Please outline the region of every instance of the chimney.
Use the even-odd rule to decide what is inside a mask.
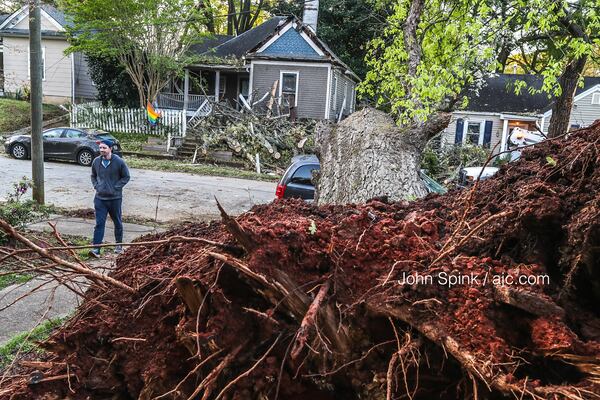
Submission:
[[[304,0],[303,23],[312,29],[316,34],[317,30],[317,26],[319,7],[319,0]]]

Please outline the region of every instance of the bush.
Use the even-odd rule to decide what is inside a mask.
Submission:
[[[48,216],[49,212],[47,207],[38,205],[34,200],[23,200],[23,197],[29,189],[33,187],[32,182],[27,177],[23,177],[18,183],[13,184],[13,192],[8,194],[7,200],[4,204],[0,204],[0,219],[3,219],[16,228],[21,228],[26,224]],[[8,236],[2,231],[0,231],[0,243],[4,243],[8,241]]]
[[[489,156],[489,150],[479,146],[465,145],[450,145],[442,146],[438,143],[434,142],[430,142],[426,147],[423,154],[422,168],[425,169],[427,174],[439,183],[446,184],[456,179],[461,168],[475,166],[481,166],[485,163]]]

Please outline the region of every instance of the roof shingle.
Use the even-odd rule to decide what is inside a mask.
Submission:
[[[527,88],[539,89],[542,87],[543,77],[539,75],[511,74],[501,74],[497,76],[486,78],[484,87],[480,88],[479,93],[472,92],[468,95],[469,103],[465,109],[469,111],[486,112],[496,112],[505,113],[510,112],[522,114],[538,114],[551,108],[554,98],[545,93],[531,93]],[[584,80],[584,86],[576,90],[576,95],[581,93],[600,83],[600,77],[586,77]],[[514,90],[517,79],[526,82],[527,86],[521,90],[517,95]]]

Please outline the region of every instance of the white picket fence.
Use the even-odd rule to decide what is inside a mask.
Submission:
[[[147,119],[147,113],[145,109],[137,109],[104,107],[97,103],[87,103],[83,104],[73,105],[72,111],[71,124],[74,127],[102,129],[111,132],[136,133],[153,135],[167,137],[167,150],[171,147],[174,138],[181,138],[185,136],[187,126],[185,113],[181,110],[161,110],[161,116],[157,125],[152,126]]]

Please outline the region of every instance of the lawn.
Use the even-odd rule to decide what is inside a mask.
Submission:
[[[0,133],[8,133],[26,127],[30,125],[30,104],[25,101],[2,98],[0,98]],[[44,120],[52,119],[65,113],[64,111],[57,106],[48,104],[43,104],[44,116]]]
[[[137,152],[142,152],[142,146],[147,143],[147,141],[150,136],[146,134],[136,133],[131,133],[111,132],[112,135],[120,142],[121,146],[124,151]]]
[[[194,164],[182,162],[174,160],[157,160],[157,159],[128,156],[126,160],[128,167],[161,171],[180,172],[202,175],[229,177],[258,180],[263,181],[277,181],[280,177],[266,174],[259,174],[255,172],[232,167],[203,164]]]
[[[53,330],[62,325],[66,318],[58,318],[45,321],[29,332],[24,332],[16,335],[3,345],[0,348],[0,369],[3,369],[10,365],[17,356],[33,352],[40,354],[44,351],[37,346],[36,342],[42,341],[49,337]]]

